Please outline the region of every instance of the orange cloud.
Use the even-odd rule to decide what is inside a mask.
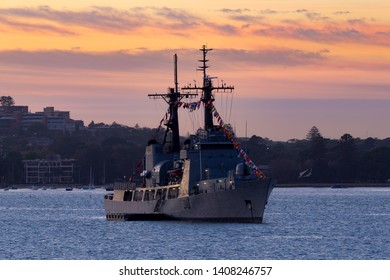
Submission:
[[[29,104],[33,110],[41,110],[43,104],[71,110],[79,119],[103,121],[153,126],[153,120],[160,119],[160,115],[154,116],[145,123],[151,110],[145,94],[161,91],[172,85],[172,54],[179,53],[179,80],[181,85],[203,78],[195,71],[199,57],[198,47],[206,43],[216,51],[209,53],[211,76],[219,75],[215,83],[225,82],[235,86],[239,95],[247,101],[246,105],[254,111],[245,110],[244,104],[241,119],[261,117],[260,112],[255,105],[265,99],[293,100],[298,112],[306,109],[298,106],[300,100],[350,99],[355,100],[389,99],[390,85],[387,77],[390,70],[389,42],[390,28],[389,21],[379,9],[367,12],[362,5],[356,8],[336,4],[331,0],[327,9],[303,6],[289,1],[281,5],[268,1],[268,5],[254,1],[239,1],[229,5],[222,1],[213,1],[207,9],[181,6],[115,7],[92,6],[85,8],[66,8],[43,6],[27,6],[0,8],[0,27],[2,39],[0,50],[0,83],[5,94],[13,96],[19,104]],[[262,107],[269,114],[275,114],[273,110]],[[303,129],[307,131],[313,124],[307,124]],[[113,111],[107,104],[118,109]],[[270,129],[279,125],[274,122]],[[289,105],[283,104],[284,110]]]

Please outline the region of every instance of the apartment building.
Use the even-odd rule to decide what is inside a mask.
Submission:
[[[70,118],[70,111],[63,111],[55,110],[54,107],[45,107],[42,112],[38,112],[32,113],[28,111],[28,106],[0,106],[0,129],[4,129],[21,128],[26,129],[34,125],[39,124],[43,124],[48,130],[52,130],[66,132],[73,132],[78,130],[84,127],[83,121],[79,120],[74,120]]]
[[[45,159],[23,160],[24,167],[25,181],[26,184],[70,184],[74,183],[74,176],[76,161],[75,159],[62,159],[59,155],[55,155]]]

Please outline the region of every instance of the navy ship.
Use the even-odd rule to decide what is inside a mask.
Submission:
[[[179,93],[177,78],[177,55],[174,56],[174,77],[175,87],[169,89],[167,94],[150,94],[149,98],[163,98],[168,105],[166,117],[160,123],[164,123],[166,127],[164,140],[161,144],[155,140],[151,140],[146,147],[144,159],[142,165],[141,179],[137,182],[129,182],[115,185],[113,193],[106,194],[104,198],[104,207],[107,220],[122,220],[126,221],[141,220],[177,220],[223,222],[239,222],[262,223],[266,204],[274,186],[272,179],[265,175],[250,159],[246,152],[237,141],[231,126],[224,123],[214,104],[215,98],[213,92],[224,92],[233,91],[234,87],[225,84],[214,86],[212,77],[207,74],[207,53],[212,50],[204,46],[200,50],[203,56],[198,70],[203,71],[203,86],[189,85],[181,88]],[[180,141],[178,111],[179,107],[194,110],[200,107],[204,106],[204,125],[181,144]],[[201,92],[200,101],[188,103],[182,102],[183,98],[197,96],[197,92]]]

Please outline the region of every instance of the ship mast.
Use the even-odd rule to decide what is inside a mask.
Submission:
[[[203,55],[202,60],[197,60],[203,64],[196,69],[203,72],[203,87],[191,86],[187,86],[182,88],[182,90],[193,91],[202,90],[202,97],[201,99],[205,106],[204,115],[204,130],[209,131],[214,130],[213,118],[212,109],[211,111],[212,106],[207,105],[215,100],[213,93],[214,89],[218,92],[232,92],[235,88],[232,86],[226,86],[226,84],[222,84],[222,86],[216,86],[218,87],[213,86],[212,79],[217,77],[211,77],[207,75],[206,69],[210,67],[207,64],[208,60],[206,58],[208,52],[214,50],[207,48],[204,44],[200,50]]]
[[[174,56],[174,80],[175,88],[168,88],[168,93],[164,94],[157,94],[159,93],[152,94],[148,94],[149,98],[157,99],[162,98],[169,106],[169,119],[165,124],[167,128],[164,138],[164,145],[167,141],[167,137],[170,130],[171,134],[171,147],[170,152],[176,153],[180,152],[180,137],[179,132],[178,109],[178,105],[180,100],[184,97],[179,93],[178,86],[177,55],[176,53]],[[192,97],[195,94],[191,94]],[[190,95],[187,94],[186,97]]]

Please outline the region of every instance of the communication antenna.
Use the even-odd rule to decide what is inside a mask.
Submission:
[[[174,80],[175,88],[168,88],[168,92],[165,94],[161,94],[157,93],[153,94],[148,94],[148,97],[152,99],[157,99],[162,98],[169,106],[168,114],[169,112],[169,118],[165,124],[167,126],[167,130],[164,137],[164,144],[168,143],[167,139],[168,133],[171,132],[171,152],[180,152],[180,137],[179,132],[178,109],[178,105],[181,99],[190,95],[197,95],[195,94],[191,94],[181,95],[178,89],[178,68],[177,66],[178,62],[177,53],[174,56]]]
[[[201,99],[205,106],[204,115],[204,130],[209,131],[214,130],[213,117],[211,109],[208,105],[214,101],[215,99],[212,93],[213,91],[222,92],[231,92],[234,90],[234,86],[227,86],[225,83],[220,86],[213,87],[212,79],[218,78],[216,77],[211,77],[207,75],[206,69],[210,67],[206,64],[209,60],[207,58],[207,53],[214,49],[207,48],[204,44],[200,50],[203,54],[202,59],[197,61],[202,63],[197,70],[203,72],[203,87],[193,86],[190,85],[182,88],[182,90],[193,91],[202,90],[202,97]]]

